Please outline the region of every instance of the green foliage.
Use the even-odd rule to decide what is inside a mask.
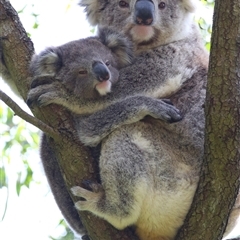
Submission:
[[[4,166],[0,167],[0,188],[7,187],[8,185],[7,181],[6,172]]]
[[[200,11],[197,16],[196,19],[197,22],[201,31],[205,44],[207,50],[210,51],[210,44],[212,29],[212,17],[214,4],[214,0],[201,0],[200,2],[203,6],[204,7],[203,10],[205,11]]]
[[[19,168],[16,173],[18,177],[16,181],[16,190],[19,196],[22,187],[24,186],[28,187],[33,179],[33,172],[27,160],[23,159],[28,159],[29,151],[32,151],[32,149],[37,149],[39,144],[39,133],[36,129],[31,132],[26,128],[26,123],[22,120],[15,116],[11,110],[2,104],[0,106],[0,120],[1,118],[0,127],[0,131],[1,139],[0,150],[2,153],[2,159],[0,171],[0,188],[4,187],[2,186],[8,187],[8,174],[5,166],[8,164],[11,164],[11,161],[19,161]]]
[[[64,235],[59,237],[60,238],[55,238],[51,236],[50,235],[50,239],[55,240],[73,240],[73,239],[77,240],[74,236],[73,232],[71,230],[63,219],[61,221],[60,219],[59,226],[61,226],[65,228],[65,233]]]

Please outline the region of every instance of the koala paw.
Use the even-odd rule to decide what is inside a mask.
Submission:
[[[29,107],[33,107],[36,106],[41,107],[46,106],[52,103],[61,103],[61,99],[64,99],[64,89],[61,84],[57,81],[53,81],[52,78],[44,77],[45,76],[34,79],[31,85],[32,88],[30,90],[28,94],[27,100],[26,102]]]
[[[159,102],[156,104],[153,105],[155,106],[151,106],[151,111],[150,116],[151,116],[157,119],[160,119],[166,122],[171,123],[177,122],[182,120],[183,117],[182,116],[179,110],[174,106],[170,100],[166,99],[161,99],[163,100],[156,100]]]
[[[99,184],[93,184],[91,182],[91,187],[93,191],[90,191],[84,188],[77,186],[71,188],[71,192],[76,196],[84,199],[85,200],[81,200],[75,203],[75,206],[78,210],[83,211],[87,210],[88,211],[93,211],[97,206],[97,204],[101,198],[103,192],[101,191],[102,189],[101,185]]]
[[[29,107],[37,106],[39,107],[47,105],[51,103],[53,98],[52,94],[48,91],[50,91],[49,85],[43,85],[39,86],[30,90],[28,94],[27,100],[26,102]]]

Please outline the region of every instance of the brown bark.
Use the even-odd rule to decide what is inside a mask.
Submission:
[[[240,92],[239,88],[240,76],[239,68],[240,64],[240,4],[238,0],[216,0],[215,5],[211,51],[206,102],[206,109],[205,156],[199,186],[195,195],[192,207],[188,215],[184,225],[178,235],[177,240],[202,239],[210,240],[221,239],[227,224],[228,216],[237,196],[240,184],[239,180],[240,174],[240,127],[239,123],[240,119]]]
[[[97,171],[97,164],[90,156],[88,149],[81,144],[76,138],[74,134],[73,120],[71,114],[60,106],[52,105],[48,107],[32,109],[33,115],[56,130],[60,134],[52,134],[49,142],[55,151],[59,161],[60,168],[62,169],[68,188],[80,184],[83,179],[96,179]],[[13,80],[16,84],[20,93],[24,100],[26,99],[31,79],[28,70],[28,66],[32,55],[34,51],[33,45],[31,41],[28,37],[20,21],[16,12],[7,0],[0,0],[0,34],[4,60]],[[105,221],[94,216],[90,213],[86,212],[79,212],[81,218],[92,240],[132,240],[137,239],[130,228],[123,231],[118,231]]]

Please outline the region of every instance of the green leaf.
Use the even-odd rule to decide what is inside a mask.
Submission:
[[[18,173],[18,179],[16,183],[16,190],[18,197],[20,194],[20,193],[22,185],[20,180],[21,178],[21,173]]]
[[[0,170],[0,188],[5,187],[9,186],[8,185],[7,181],[6,172],[4,167],[1,167]]]

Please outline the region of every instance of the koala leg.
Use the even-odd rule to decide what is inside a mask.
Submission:
[[[105,219],[117,229],[123,229],[136,223],[141,213],[142,206],[146,198],[149,187],[149,183],[146,171],[149,167],[144,159],[144,155],[135,144],[133,144],[127,135],[128,131],[117,130],[111,134],[102,144],[100,163],[100,175],[102,184],[90,184],[92,191],[82,187],[72,187],[72,193],[85,199],[78,201],[75,205],[78,210],[86,210],[91,212],[96,215]]]

